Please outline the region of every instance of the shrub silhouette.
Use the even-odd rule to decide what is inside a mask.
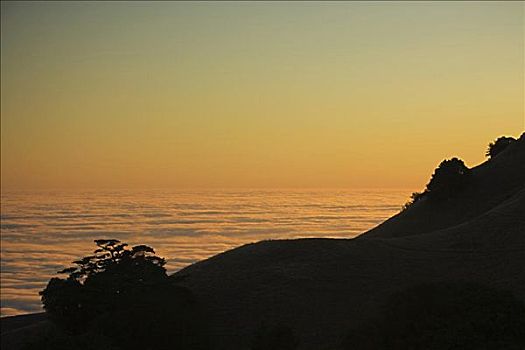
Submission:
[[[440,283],[425,284],[407,289],[392,295],[384,306],[382,315],[377,319],[359,328],[349,331],[343,343],[343,349],[430,349],[434,350],[447,349],[499,349],[516,350],[525,348],[525,305],[509,292],[494,289],[476,283],[460,282],[444,282]]]
[[[452,198],[460,193],[468,184],[470,176],[470,169],[465,165],[463,161],[455,157],[448,160],[443,160],[435,170],[428,184],[423,192],[413,192],[409,200],[403,206],[401,210],[403,211],[409,208],[415,203],[424,198],[428,198],[431,200],[440,200]]]
[[[508,137],[502,136],[497,139],[493,142],[490,143],[486,152],[486,156],[492,158],[499,154],[511,144],[517,140],[512,137]]]
[[[451,159],[442,161],[436,169],[429,182],[426,186],[425,195],[435,199],[447,199],[455,195],[465,188],[468,182],[470,171],[465,165],[463,161],[457,158],[453,158]]]
[[[402,210],[403,211],[407,209],[415,203],[421,199],[425,196],[426,192],[413,192],[410,197],[409,201],[408,201],[403,205]]]
[[[81,284],[77,280],[69,279],[52,278],[48,283],[44,291],[40,292],[42,298],[42,302],[49,318],[59,326],[73,333],[77,333],[83,331],[86,326],[89,322],[89,317],[84,308],[86,296]]]
[[[98,247],[91,256],[87,256],[74,262],[74,266],[58,272],[68,274],[66,279],[52,278],[41,294],[44,308],[52,321],[66,334],[80,339],[90,332],[109,341],[110,345],[118,349],[170,349],[174,347],[178,349],[201,349],[205,347],[206,338],[197,302],[189,290],[176,284],[166,273],[164,259],[157,256],[151,246],[139,245],[128,249],[128,245],[113,239],[95,240]]]
[[[299,343],[293,331],[290,327],[282,325],[272,326],[270,327],[263,323],[256,331],[252,343],[251,350],[292,350],[297,349]]]

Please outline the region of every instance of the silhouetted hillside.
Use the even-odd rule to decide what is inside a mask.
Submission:
[[[178,274],[188,275],[187,284],[204,302],[213,325],[214,341],[218,349],[247,348],[251,334],[260,322],[291,325],[301,341],[301,349],[333,349],[337,347],[346,330],[356,327],[377,314],[381,305],[392,293],[417,284],[445,281],[467,280],[510,291],[521,300],[525,300],[525,238],[525,223],[515,217],[525,208],[525,197],[521,194],[499,208],[496,215],[492,213],[476,222],[450,232],[441,232],[434,238],[432,234],[417,235],[399,239],[378,239],[372,238],[348,240],[308,239],[289,241],[266,241],[232,250],[186,268]],[[494,241],[499,242],[499,227],[515,227],[494,247],[489,244]],[[478,227],[486,220],[492,221],[486,230],[479,231]],[[477,245],[474,238],[478,235],[485,244]]]
[[[525,134],[496,156],[478,166],[471,169],[469,181],[465,189],[458,195],[448,200],[442,201],[432,201],[424,197],[412,205],[406,210],[399,213],[373,229],[362,235],[361,237],[380,237],[384,238],[397,237],[428,232],[457,225],[477,217],[507,200],[522,188],[525,182]]]
[[[212,326],[212,338],[218,349],[248,349],[251,335],[261,322],[291,326],[300,341],[299,349],[338,349],[348,330],[356,328],[380,314],[381,306],[392,294],[423,283],[468,282],[508,292],[525,302],[525,151],[525,139],[522,135],[519,141],[495,157],[472,170],[472,180],[461,196],[445,202],[429,203],[424,200],[358,238],[350,240],[310,239],[259,242],[235,249],[190,266],[175,275],[188,275],[186,282],[205,304]]]

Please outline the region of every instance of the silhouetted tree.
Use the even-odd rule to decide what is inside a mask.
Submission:
[[[426,186],[425,192],[430,198],[439,199],[444,199],[452,197],[463,189],[467,184],[470,173],[470,169],[466,167],[463,161],[457,158],[453,158],[451,159],[442,161],[432,176],[430,181]]]
[[[270,327],[264,324],[257,329],[253,339],[251,349],[254,350],[292,350],[297,349],[299,342],[291,328],[287,326],[281,325]]]
[[[83,331],[89,320],[89,316],[84,311],[86,296],[81,284],[77,280],[69,278],[67,279],[53,278],[49,281],[45,290],[40,293],[42,297],[42,302],[47,313],[50,319],[58,325],[72,332],[77,333]]]
[[[55,322],[66,327],[71,331],[78,331],[84,329],[92,319],[101,313],[109,311],[116,307],[118,299],[122,299],[129,291],[142,286],[151,285],[167,281],[168,276],[164,267],[165,260],[154,255],[154,250],[150,247],[142,245],[127,249],[127,244],[113,239],[105,240],[94,240],[98,247],[93,254],[72,262],[77,265],[58,272],[70,275],[65,279],[53,278],[41,293],[44,308]]]
[[[156,256],[153,248],[145,245],[138,245],[129,249],[127,244],[114,239],[95,240],[97,247],[93,255],[74,261],[75,266],[58,271],[69,276],[65,279],[53,278],[41,293],[43,305],[50,318],[68,334],[82,337],[87,333],[92,333],[110,341],[110,345],[120,349],[171,349],[174,345],[178,349],[203,349],[206,339],[196,300],[188,289],[178,285],[167,275],[163,258]]]
[[[497,349],[516,350],[525,348],[525,305],[510,292],[493,289],[477,283],[457,282],[442,282],[416,286],[393,294],[384,305],[382,314],[376,319],[348,333],[343,343],[343,349],[379,350],[431,349],[435,350],[456,349],[474,350],[481,349]]]
[[[511,144],[517,140],[512,137],[508,137],[502,136],[497,139],[493,142],[490,143],[486,152],[486,156],[492,158],[499,154]]]
[[[467,186],[470,175],[470,169],[466,167],[463,161],[457,158],[453,158],[449,160],[443,160],[435,170],[428,184],[423,192],[413,192],[408,202],[403,205],[402,210],[403,211],[407,209],[417,202],[424,198],[428,198],[434,200],[448,199],[460,193]]]

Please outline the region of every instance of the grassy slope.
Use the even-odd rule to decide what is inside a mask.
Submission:
[[[412,206],[407,210],[400,213],[387,220],[375,228],[366,233],[361,237],[398,237],[408,235],[425,233],[457,225],[483,214],[512,196],[525,182],[525,133],[520,139],[494,158],[472,169],[471,183],[459,197],[444,203],[433,204],[423,200]]]
[[[186,284],[195,291],[208,310],[217,349],[247,348],[253,330],[262,322],[286,324],[294,328],[302,342],[301,349],[334,349],[347,329],[358,324],[375,313],[383,300],[393,291],[418,283],[445,280],[471,280],[510,290],[525,301],[525,228],[525,182],[524,137],[519,144],[474,169],[474,184],[463,194],[461,199],[440,208],[426,207],[423,202],[357,239],[349,240],[309,239],[281,241],[267,241],[248,245],[223,253],[182,270],[178,275],[187,275]]]

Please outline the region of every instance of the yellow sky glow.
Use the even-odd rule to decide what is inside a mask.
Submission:
[[[501,135],[518,136],[524,128],[524,2],[337,2],[333,3],[221,2],[75,2],[19,3],[3,2],[1,22],[1,189],[99,188],[312,187],[401,187],[422,188],[435,167],[445,157],[460,156],[470,167],[483,161],[486,144]]]

